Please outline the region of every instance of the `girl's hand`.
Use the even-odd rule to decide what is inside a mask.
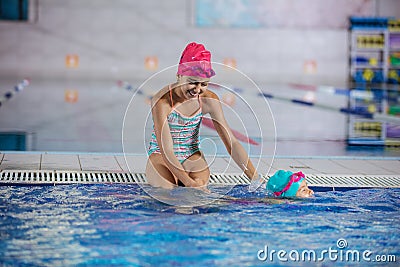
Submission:
[[[194,187],[197,189],[202,191],[207,194],[210,194],[211,192],[207,187],[207,185],[202,185],[204,186]]]
[[[252,179],[248,189],[250,191],[248,192],[253,192],[257,190],[264,182],[264,179],[262,175],[260,174],[258,174],[258,176],[256,178]]]
[[[195,181],[192,181],[190,185],[187,185],[185,186],[190,187],[204,192],[208,194],[212,193],[211,192],[207,187],[207,185],[201,185]]]

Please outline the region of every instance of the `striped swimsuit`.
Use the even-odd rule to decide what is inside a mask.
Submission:
[[[172,107],[172,111],[167,117],[168,122],[173,142],[173,147],[174,153],[178,160],[182,163],[188,158],[195,153],[199,151],[199,135],[200,125],[202,118],[202,109],[200,97],[198,99],[200,106],[198,110],[194,115],[189,117],[183,115],[177,111],[174,107],[172,99],[172,94],[170,89],[170,96]],[[156,137],[155,133],[154,124],[151,138],[148,150],[148,155],[155,153],[161,154],[161,153]]]

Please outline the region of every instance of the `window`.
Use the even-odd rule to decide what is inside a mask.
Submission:
[[[0,20],[19,21],[28,21],[28,0],[0,0]]]

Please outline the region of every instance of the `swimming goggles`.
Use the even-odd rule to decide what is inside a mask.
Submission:
[[[301,172],[294,173],[292,174],[288,183],[285,187],[285,188],[280,191],[274,193],[275,196],[281,196],[284,192],[288,191],[293,183],[296,183],[303,179],[305,179],[305,175],[300,171]]]

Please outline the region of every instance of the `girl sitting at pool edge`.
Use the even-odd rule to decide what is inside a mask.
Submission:
[[[151,102],[153,124],[153,130],[148,150],[148,159],[146,169],[146,175],[148,183],[153,186],[169,189],[179,186],[193,187],[208,192],[207,186],[210,178],[210,170],[202,152],[199,148],[199,129],[203,115],[209,114],[218,133],[231,157],[251,181],[250,191],[254,191],[264,182],[264,178],[257,172],[243,147],[232,133],[225,119],[221,103],[217,95],[207,88],[211,77],[215,75],[211,65],[211,54],[202,44],[190,43],[185,48],[180,59],[177,74],[177,82],[166,86],[154,95]],[[303,178],[301,186],[295,187],[299,181],[292,181],[293,186],[300,190],[308,188]],[[289,196],[287,192],[280,195]]]
[[[261,183],[263,179],[257,172],[240,142],[234,137],[225,119],[221,103],[217,95],[207,88],[211,77],[215,75],[211,65],[211,53],[201,44],[193,43],[187,45],[181,56],[177,73],[177,82],[164,87],[153,96],[151,103],[151,108],[154,127],[148,149],[148,160],[146,168],[146,175],[148,183],[153,186],[171,189],[177,186],[193,187],[206,191],[210,176],[210,171],[203,154],[199,149],[199,132],[202,116],[209,114],[220,137],[229,153],[248,178]]]

